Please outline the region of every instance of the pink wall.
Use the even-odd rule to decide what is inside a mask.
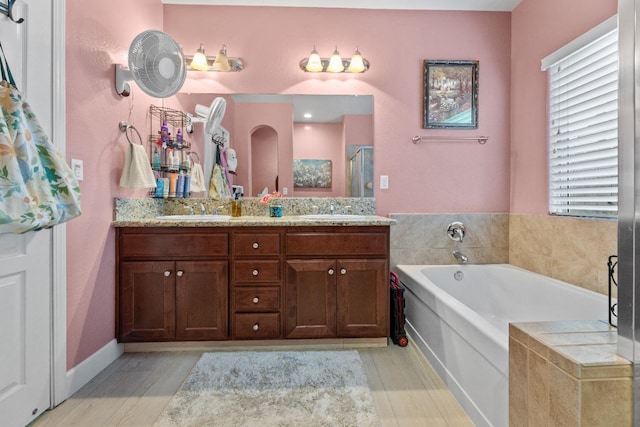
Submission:
[[[294,188],[293,197],[345,197],[345,147],[342,123],[294,123],[294,136],[293,159],[332,160],[332,188],[309,189],[305,188]]]
[[[251,156],[253,163],[251,174],[251,187],[244,186],[246,192],[248,188],[252,189],[252,194],[256,194],[266,188],[271,193],[280,188],[277,184],[279,184],[278,157],[278,135],[273,128],[266,126],[261,126],[253,131],[251,135]]]
[[[373,115],[345,115],[343,121],[345,138],[345,142],[347,145],[370,146],[374,146],[373,119]]]
[[[547,214],[548,210],[548,183],[547,168],[548,164],[546,100],[547,96],[547,84],[546,73],[541,70],[539,61],[590,29],[617,13],[617,2],[597,0],[524,0],[512,13],[511,55],[512,59],[511,88],[511,212],[516,213]]]
[[[188,54],[192,52],[203,42],[208,53],[214,53],[224,42],[230,56],[241,56],[247,67],[239,73],[190,73],[183,91],[193,93],[235,93],[372,94],[374,99],[375,174],[390,175],[390,190],[376,190],[378,213],[384,215],[393,212],[506,212],[509,208],[510,13],[495,12],[404,11],[296,8],[187,6],[164,5],[164,29],[181,43]],[[468,131],[425,130],[421,128],[423,65],[425,59],[475,59],[480,61],[479,129]],[[344,56],[351,55],[356,45],[371,64],[371,70],[361,75],[316,75],[302,72],[297,66],[300,59],[308,55],[314,45],[324,55],[329,55],[336,43]],[[425,142],[417,146],[410,142],[413,135],[487,135],[491,138],[486,146],[468,142]]]
[[[115,264],[114,231],[111,226],[114,197],[143,197],[145,192],[126,190],[118,186],[127,146],[126,137],[118,130],[118,121],[126,120],[136,125],[144,136],[146,127],[146,111],[152,99],[136,89],[133,97],[122,99],[114,91],[114,63],[126,63],[126,53],[133,38],[144,29],[162,28],[163,7],[158,0],[105,0],[88,3],[80,0],[66,0],[66,46],[67,130],[66,153],[67,159],[75,158],[84,160],[84,180],[81,184],[83,215],[67,224],[67,269],[68,273],[67,292],[67,367],[72,368],[115,337]]]

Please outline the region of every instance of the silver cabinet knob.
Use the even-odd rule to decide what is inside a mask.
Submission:
[[[252,275],[254,276],[258,276],[259,272],[257,269],[255,269],[252,271]]]
[[[259,298],[258,297],[254,297],[252,301],[254,304],[258,304],[259,300]]]
[[[335,269],[331,268],[328,270],[328,274],[330,275],[333,275],[334,274],[334,270]]]
[[[347,270],[343,268],[340,270],[340,272],[343,276],[344,275],[347,273]]]
[[[177,275],[178,277],[182,277],[184,274],[184,272],[180,270],[178,272],[177,270]]]
[[[259,329],[259,324],[257,323],[255,324],[254,324],[252,328],[254,331],[258,331]]]
[[[258,242],[254,242],[252,245],[252,246],[254,249],[258,249],[259,248],[259,244]]]
[[[171,275],[171,271],[168,270],[164,272],[164,276],[167,277],[169,277]]]

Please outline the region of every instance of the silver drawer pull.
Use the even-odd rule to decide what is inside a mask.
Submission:
[[[254,242],[252,245],[252,246],[254,249],[258,249],[259,248],[259,244],[258,242]]]
[[[169,277],[171,275],[171,271],[168,270],[164,272],[164,276],[167,277]]]
[[[254,304],[258,304],[259,303],[259,299],[258,297],[254,297],[252,301],[253,301]]]
[[[255,324],[254,324],[252,328],[254,331],[258,331],[259,329],[259,324],[257,323]]]
[[[258,276],[259,272],[257,269],[255,269],[252,271],[252,275],[254,276]]]
[[[343,268],[340,270],[340,272],[343,276],[344,275],[347,273],[347,270]]]
[[[178,272],[177,270],[177,275],[178,277],[182,277],[184,273],[184,272],[179,270]]]
[[[328,274],[330,275],[333,275],[334,274],[334,270],[335,269],[331,268],[328,270]]]

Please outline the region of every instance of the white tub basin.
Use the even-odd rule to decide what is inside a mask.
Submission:
[[[185,221],[227,221],[232,217],[228,215],[166,215],[164,216],[158,216],[154,219],[162,220]]]
[[[358,221],[363,220],[367,217],[362,215],[340,214],[307,214],[305,215],[300,215],[300,219],[313,220],[319,220],[340,221]]]

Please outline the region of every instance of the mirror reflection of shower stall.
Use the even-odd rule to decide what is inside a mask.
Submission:
[[[349,192],[348,197],[373,197],[374,193],[373,178],[374,178],[373,169],[373,147],[369,146],[361,146],[359,147],[354,147],[354,151],[349,158],[347,174],[347,181],[351,184],[347,186]]]

